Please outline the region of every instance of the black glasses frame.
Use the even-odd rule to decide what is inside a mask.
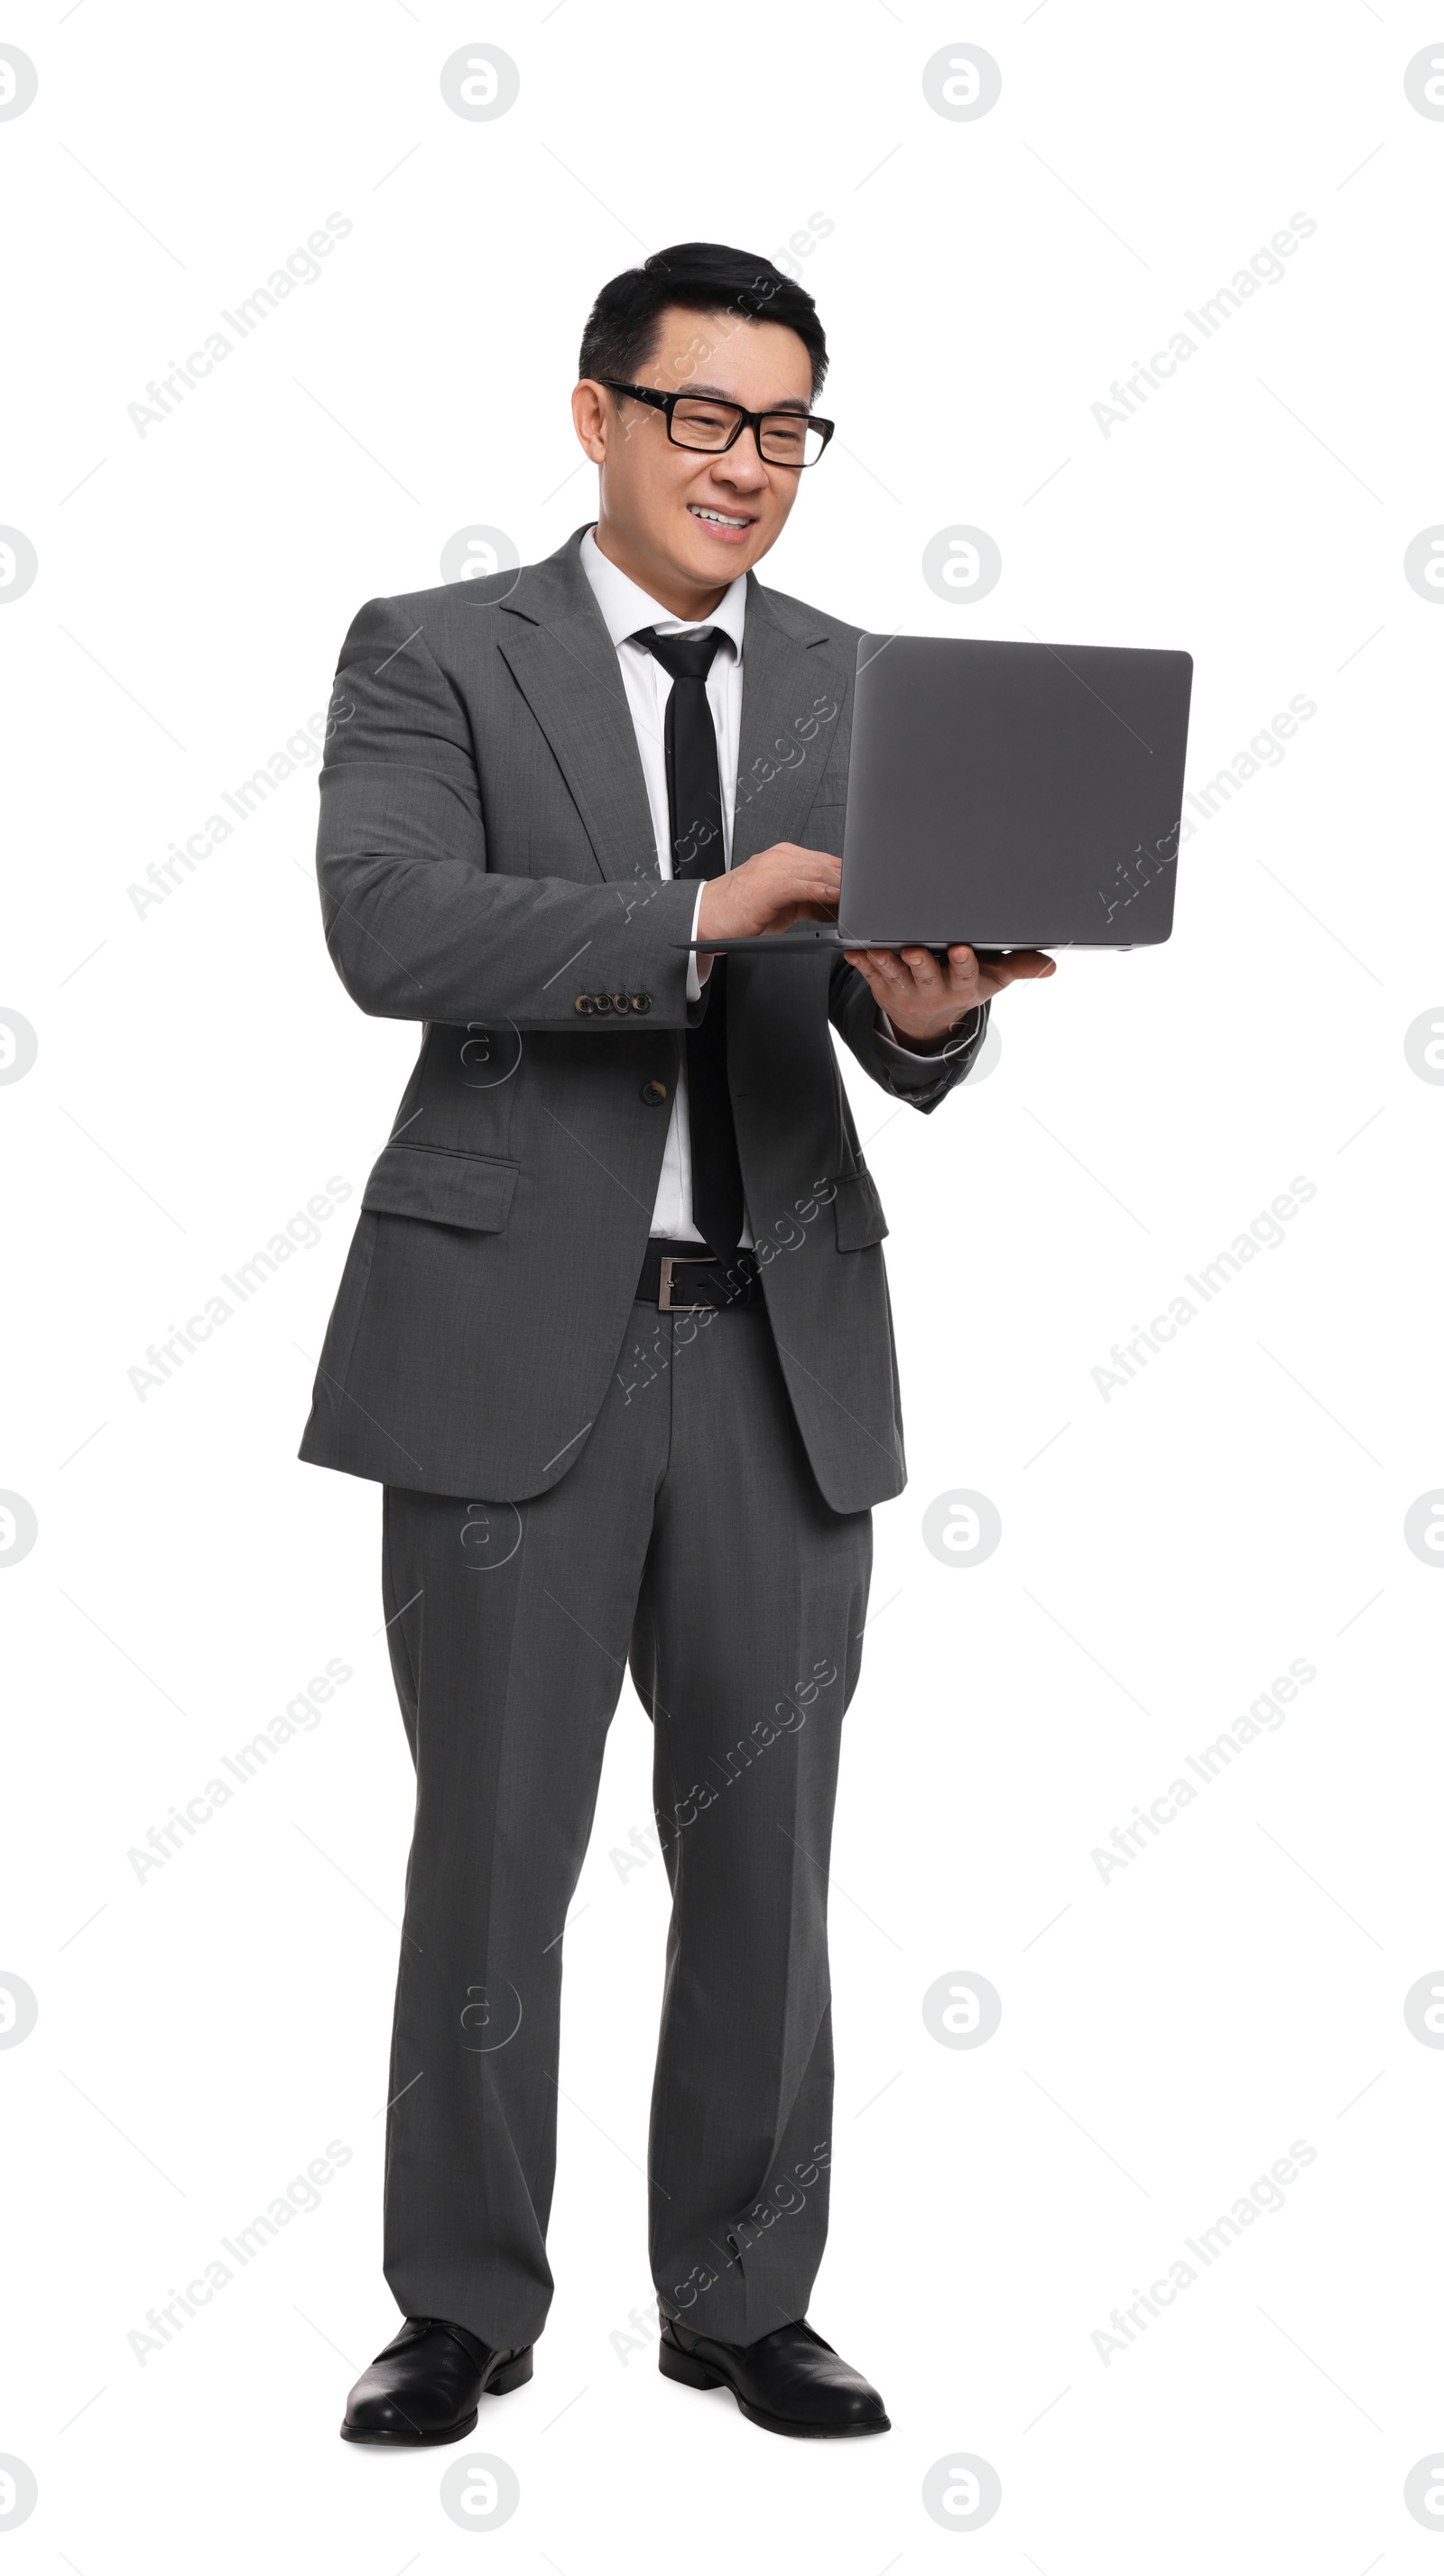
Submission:
[[[761,463],[799,472],[820,461],[835,430],[835,422],[818,416],[778,410],[755,412],[721,398],[699,395],[686,388],[670,393],[655,388],[603,379],[603,383],[616,394],[626,395],[665,414],[669,441],[691,453],[726,454],[747,428],[751,429]],[[685,400],[710,402],[718,409],[737,414],[736,426],[721,447],[701,448],[674,435],[673,416],[677,403]],[[817,457],[791,465],[765,455],[761,445],[761,427],[764,420],[780,418],[818,432],[823,442]]]

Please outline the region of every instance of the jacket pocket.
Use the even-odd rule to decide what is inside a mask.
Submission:
[[[384,1148],[368,1180],[361,1204],[364,1210],[408,1217],[477,1232],[498,1231],[506,1224],[520,1168],[513,1163],[399,1141]]]
[[[805,824],[806,840],[803,846],[840,856],[844,840],[846,807],[838,803],[818,803],[807,815]]]
[[[889,1231],[875,1182],[865,1167],[836,1179],[834,1201],[837,1247],[842,1252],[858,1250],[881,1241]]]

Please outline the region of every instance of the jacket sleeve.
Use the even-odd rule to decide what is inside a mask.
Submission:
[[[991,1004],[985,1001],[961,1023],[958,1040],[934,1057],[917,1055],[888,1040],[880,1025],[880,1013],[869,986],[844,958],[832,967],[828,1017],[865,1071],[888,1092],[924,1112],[931,1112],[967,1075],[976,1060],[986,1031]]]
[[[519,1028],[598,1032],[636,1025],[632,1013],[578,1011],[577,998],[637,996],[651,1024],[680,1029],[696,1023],[706,1005],[687,1003],[688,941],[697,888],[650,874],[593,884],[488,873],[482,794],[471,728],[458,693],[419,634],[408,634],[405,602],[377,600],[361,609],[343,645],[328,721],[317,858],[325,934],[333,962],[351,998],[374,1016],[452,1024],[509,1020]]]

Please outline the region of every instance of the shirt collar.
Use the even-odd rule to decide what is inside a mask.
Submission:
[[[728,638],[739,660],[742,652],[746,602],[746,574],[739,575],[729,586],[715,611],[706,619],[689,624],[664,609],[605,556],[596,544],[594,529],[588,528],[581,541],[580,559],[595,596],[612,643],[616,648],[643,627],[656,626],[663,634],[696,631],[697,627],[714,628]]]

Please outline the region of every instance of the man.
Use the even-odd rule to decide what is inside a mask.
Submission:
[[[1038,954],[983,967],[971,951],[711,957],[705,942],[836,915],[857,631],[755,582],[831,429],[812,414],[827,355],[812,299],[764,260],[708,244],[661,252],[602,290],[585,330],[573,419],[599,475],[599,517],[541,565],[364,607],[343,646],[322,788],[319,874],[332,959],[362,1009],[425,1023],[420,1057],[369,1185],[326,1341],[301,1456],[384,1484],[384,1593],[394,1672],[418,1779],[389,2090],[385,2274],[407,2322],[351,2393],[343,2434],[357,2442],[448,2443],[472,2429],[479,2398],[528,2381],[553,2286],[544,2247],[554,2170],[561,1935],[592,1821],[605,1734],[628,1662],[655,1732],[655,1816],[674,1895],[651,2129],[651,2245],[665,2375],[692,2387],[728,2386],[754,2424],[818,2438],[886,2431],[882,2399],[806,2322],[826,2227],[831,2091],[826,1879],[842,1716],[856,1682],[870,1568],[870,1506],[901,1491],[904,1468],[877,1190],[858,1149],[828,1022],[885,1091],[931,1111],[968,1072],[1001,984],[1053,970]]]

